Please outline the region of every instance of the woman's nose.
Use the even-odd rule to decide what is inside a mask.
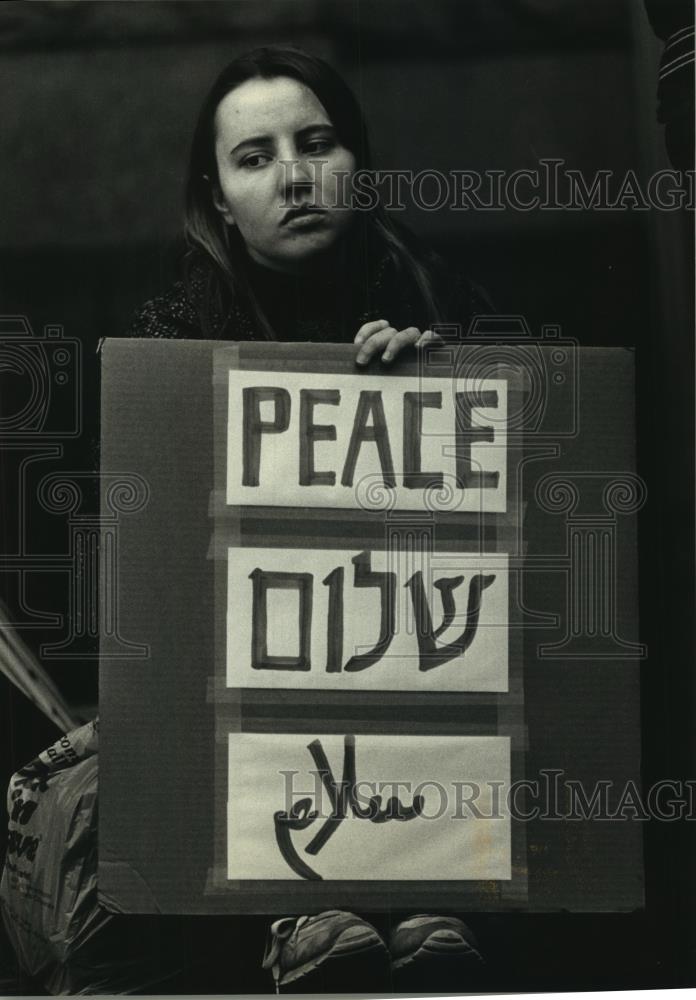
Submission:
[[[307,188],[312,188],[315,183],[315,165],[313,162],[301,157],[296,156],[281,162],[281,182],[285,191],[290,191],[298,187]]]

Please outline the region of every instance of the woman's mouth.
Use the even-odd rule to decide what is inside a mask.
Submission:
[[[298,228],[308,228],[320,224],[327,215],[327,210],[320,208],[309,206],[300,206],[288,210],[282,220],[281,225],[285,227]]]

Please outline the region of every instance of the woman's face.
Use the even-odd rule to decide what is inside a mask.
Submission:
[[[350,224],[350,208],[341,206],[341,190],[351,190],[346,178],[356,169],[353,153],[341,145],[325,110],[311,89],[293,78],[279,77],[271,79],[251,79],[227,94],[218,106],[216,114],[216,154],[219,182],[215,192],[215,205],[227,223],[237,227],[253,260],[278,270],[299,271],[317,255],[330,248]]]

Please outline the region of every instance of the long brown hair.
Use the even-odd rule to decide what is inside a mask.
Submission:
[[[189,250],[186,273],[190,277],[192,262],[203,258],[212,266],[207,269],[206,285],[199,309],[204,333],[210,334],[213,314],[224,316],[229,303],[241,298],[251,310],[259,336],[272,340],[276,338],[248,279],[248,259],[242,237],[236,229],[227,226],[213,203],[213,192],[218,176],[215,148],[215,114],[222,99],[242,83],[255,78],[291,77],[311,89],[325,109],[342,145],[354,155],[357,170],[370,169],[371,159],[364,117],[356,98],[338,73],[322,59],[295,48],[284,46],[269,46],[254,50],[237,58],[220,73],[203,102],[192,141],[186,186],[185,209],[185,236]],[[371,210],[360,213],[358,221],[363,232],[361,242],[372,239],[390,257],[397,271],[408,283],[418,300],[419,311],[431,323],[441,322],[441,316],[433,289],[433,278],[425,254],[416,252],[405,230],[395,224],[380,204]]]

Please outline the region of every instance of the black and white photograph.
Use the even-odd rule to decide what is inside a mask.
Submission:
[[[0,238],[0,801],[0,996],[498,995],[696,988],[695,314],[694,0],[13,0],[0,6],[3,218]]]

